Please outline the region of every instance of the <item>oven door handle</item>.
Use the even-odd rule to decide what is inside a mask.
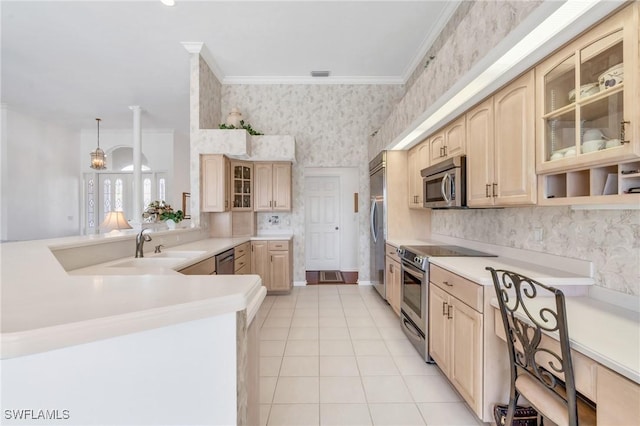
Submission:
[[[402,262],[401,265],[402,269],[414,277],[421,280],[423,279],[425,272],[405,262]]]
[[[450,173],[446,173],[442,178],[441,189],[442,196],[446,203],[449,204],[451,203],[451,198],[447,196],[450,192],[451,182],[452,181]],[[449,181],[449,190],[447,190],[447,181]]]
[[[404,318],[403,319],[403,324],[406,329],[412,334],[418,338],[420,338],[421,340],[422,336],[420,334],[415,328],[409,321],[408,319]]]

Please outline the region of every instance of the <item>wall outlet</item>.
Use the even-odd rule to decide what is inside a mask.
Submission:
[[[534,232],[533,233],[534,239],[536,242],[540,242],[543,240],[544,232],[543,228],[537,227],[538,228],[534,228]]]

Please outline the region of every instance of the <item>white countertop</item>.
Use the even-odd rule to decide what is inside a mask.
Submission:
[[[489,266],[495,269],[504,269],[512,271],[548,285],[555,286],[590,285],[594,284],[594,279],[590,277],[576,275],[576,274],[514,259],[499,256],[497,257],[436,257],[430,258],[430,263],[446,269],[456,274],[482,285],[489,286],[493,285],[491,274],[485,268]]]
[[[625,309],[587,297],[566,297],[565,302],[567,314],[567,324],[571,348],[635,382],[640,384],[640,315],[636,312]],[[542,307],[555,307],[555,299],[550,297],[539,297],[526,302],[530,312],[539,312]],[[498,310],[498,300],[492,300],[492,305]],[[557,332],[549,334],[555,339],[559,339]],[[529,320],[523,314],[521,318],[525,321]]]
[[[186,276],[173,271],[250,240],[246,238],[210,238],[172,247],[171,250],[207,251],[202,255],[168,268],[152,268],[138,271],[140,275],[134,275],[133,268],[126,268],[126,274],[99,273],[99,266],[92,275],[68,274],[48,247],[58,245],[61,241],[51,240],[5,243],[0,246],[2,270],[1,355],[2,359],[32,354],[178,323],[246,309],[253,315],[267,294],[258,275]],[[73,239],[64,239],[65,248],[75,244]],[[81,246],[91,239],[78,238],[76,243]]]
[[[429,263],[446,269],[458,275],[482,285],[493,285],[490,272],[484,269],[488,266],[498,269],[511,270],[548,285],[557,286],[587,286],[595,284],[595,280],[590,276],[576,272],[575,268],[567,270],[558,269],[555,264],[549,265],[543,255],[532,253],[531,259],[535,259],[539,256],[544,258],[538,263],[530,262],[503,255],[505,248],[493,250],[490,246],[478,246],[470,242],[450,241],[444,242],[433,240],[418,240],[402,238],[387,239],[387,243],[398,247],[402,245],[406,246],[433,245],[456,245],[481,251],[491,254],[497,254],[497,257],[429,257]]]

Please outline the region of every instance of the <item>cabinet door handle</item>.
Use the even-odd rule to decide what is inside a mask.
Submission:
[[[490,186],[491,186],[490,184],[486,184],[485,187],[485,193],[487,198],[491,197],[490,196],[489,191]]]
[[[447,319],[451,319],[453,318],[452,311],[452,305],[448,305],[447,308]]]
[[[448,286],[453,287],[453,284],[449,284],[449,282],[447,281],[443,281],[443,285],[444,284]]]
[[[271,199],[270,201],[270,207],[272,207],[272,205],[273,201]]]
[[[492,193],[494,198],[497,197],[497,185],[498,185],[497,183],[493,183],[492,186]]]
[[[447,302],[445,301],[443,301],[442,315],[445,316],[447,315]]]
[[[620,136],[620,142],[624,144],[625,143],[630,143],[630,141],[629,140],[625,140],[626,135],[625,126],[626,124],[630,124],[630,121],[621,121]]]
[[[274,200],[273,203],[273,207],[277,207],[277,200]]]
[[[446,144],[443,148],[444,154],[444,156],[447,156],[447,148]]]

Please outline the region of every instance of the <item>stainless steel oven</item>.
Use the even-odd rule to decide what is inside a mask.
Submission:
[[[456,246],[448,246],[432,245],[430,246],[401,246],[398,250],[398,254],[401,259],[401,312],[402,330],[426,362],[434,362],[429,354],[428,320],[429,314],[428,308],[429,292],[429,257],[465,257],[472,256],[479,257],[494,256],[494,255]]]
[[[428,352],[427,320],[428,316],[428,287],[429,283],[428,270],[428,258],[419,254],[413,247],[409,247],[401,246],[398,252],[401,262],[401,318],[403,331],[416,349],[428,363],[431,361]]]

